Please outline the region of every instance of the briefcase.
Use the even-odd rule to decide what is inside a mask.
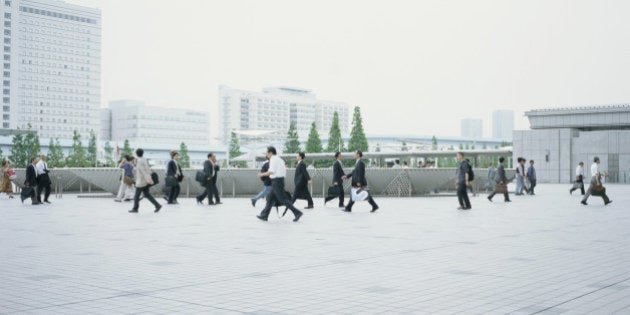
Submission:
[[[500,184],[496,184],[495,189],[495,193],[502,194],[508,193],[507,185],[504,183],[498,183]]]
[[[155,185],[159,184],[159,178],[156,172],[152,172],[151,175],[150,175],[153,182],[153,185]]]
[[[21,200],[22,202],[27,199],[30,198],[33,191],[33,188],[29,186],[25,186],[27,187],[23,187],[21,191]]]
[[[328,189],[328,196],[331,197],[337,197],[343,195],[343,187],[341,186],[330,186]]]
[[[604,195],[606,190],[604,186],[602,185],[593,185],[591,188],[591,194],[594,196],[602,196]]]
[[[173,187],[177,185],[178,183],[177,179],[175,177],[171,176],[167,176],[165,179],[165,185],[168,187]]]
[[[203,185],[205,185],[207,181],[207,179],[206,174],[202,171],[197,171],[195,178],[196,181]]]

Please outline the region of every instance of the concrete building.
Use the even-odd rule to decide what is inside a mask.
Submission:
[[[498,139],[505,140],[503,141],[511,142],[514,129],[514,110],[494,110],[492,117],[492,137]]]
[[[100,120],[104,123],[110,122],[110,127],[101,127],[101,140],[106,140],[122,142],[126,139],[136,143],[159,144],[164,147],[178,148],[182,142],[195,146],[209,146],[210,142],[209,121],[209,112],[175,108],[165,108],[150,106],[146,106],[144,102],[133,100],[118,100],[109,102],[109,109],[101,109],[101,116]],[[108,133],[112,136],[107,138]]]
[[[300,139],[306,139],[312,123],[315,122],[320,135],[327,135],[330,128],[334,111],[338,112],[341,132],[347,135],[351,118],[348,104],[342,102],[319,100],[311,90],[282,87],[265,88],[262,92],[232,89],[226,86],[219,86],[219,139],[222,144],[229,144],[231,132],[235,131],[239,135],[242,146],[254,143],[263,143],[280,145],[284,143],[290,122],[295,122]]]
[[[468,138],[474,138],[478,139],[482,138],[483,132],[483,123],[482,119],[470,118],[466,118],[461,120],[460,129],[461,133],[461,137]]]
[[[99,117],[101,74],[101,10],[71,4],[56,0],[6,0],[0,3],[0,16],[4,34],[2,123],[0,127],[6,130],[19,128],[24,129],[29,124],[37,131],[40,137],[56,137],[71,140],[74,129],[85,135],[92,129],[99,133],[100,115]]]
[[[580,161],[584,161],[587,177],[594,157],[598,156],[601,160],[600,169],[608,172],[610,176],[606,181],[626,183],[630,182],[630,104],[581,107],[569,108],[533,110],[525,113],[529,120],[531,130],[521,131],[514,131],[513,149],[514,157],[520,156],[535,160],[539,182],[568,183],[573,180],[575,168]]]

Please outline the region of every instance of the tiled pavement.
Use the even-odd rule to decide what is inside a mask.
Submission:
[[[608,190],[614,203],[604,208],[601,198],[593,197],[589,206],[581,206],[577,195],[569,196],[567,185],[540,185],[537,196],[514,197],[511,204],[503,203],[499,195],[492,204],[483,197],[472,198],[473,211],[457,211],[455,197],[421,198],[376,198],[382,209],[371,214],[367,203],[356,204],[354,213],[344,213],[333,207],[334,201],[325,208],[319,198],[315,210],[307,210],[301,222],[293,223],[291,214],[280,220],[273,211],[269,222],[260,222],[254,216],[262,206],[253,209],[247,199],[225,199],[223,206],[197,206],[193,199],[181,199],[179,206],[165,206],[160,213],[154,214],[149,203],[143,201],[139,215],[126,213],[131,205],[116,203],[109,199],[85,199],[67,195],[46,206],[23,205],[3,195],[0,200],[0,313],[74,314],[107,313],[306,314],[446,313],[485,314],[589,314],[630,313],[630,186],[609,185]]]

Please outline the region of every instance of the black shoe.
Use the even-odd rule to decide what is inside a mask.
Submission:
[[[613,202],[612,200],[607,201],[609,202],[605,202],[605,206]]]
[[[312,205],[308,205],[308,206],[303,209],[312,209],[315,207]]]
[[[177,204],[174,202],[167,202],[167,204],[172,205]]]
[[[507,199],[509,200],[504,200],[504,202],[511,202],[511,200]]]
[[[217,204],[214,204],[216,203],[211,202],[210,202],[207,204],[212,206]]]
[[[339,206],[340,209],[344,209],[345,207],[345,205],[341,204]]]
[[[375,207],[369,212],[373,212],[372,213],[378,210],[379,209],[378,205],[377,207]]]
[[[138,210],[136,209],[132,209],[127,212],[131,213],[138,213]]]
[[[164,196],[163,199],[166,201],[168,201],[168,197]]]
[[[158,205],[154,211],[154,213],[156,213],[160,211],[162,207],[162,205]]]
[[[217,202],[214,204],[219,205],[224,204],[221,202]]]
[[[492,198],[488,196],[487,199],[491,202],[492,202]]]
[[[457,208],[457,210],[465,210],[465,208],[460,206],[460,207]]]
[[[470,210],[473,208],[470,206],[464,209],[465,210]]]
[[[172,202],[174,203],[173,204],[179,205],[178,204],[180,203],[176,200]]]
[[[33,202],[32,205],[40,205],[43,203],[39,202]]]
[[[196,199],[198,205],[199,205],[203,204],[202,200],[201,200],[197,198]]]
[[[581,204],[586,205],[588,205],[586,201],[582,200],[581,203]]]
[[[302,212],[298,212],[295,216],[294,220],[292,221],[295,222],[299,221],[299,220],[303,214]]]
[[[251,199],[252,206],[255,207],[256,201],[255,199]]]
[[[351,212],[351,209],[345,208],[341,211],[347,212]]]
[[[43,201],[48,204],[50,204],[52,203],[47,200]]]
[[[267,218],[262,217],[261,215],[257,215],[256,217],[262,221],[267,221]]]
[[[571,196],[573,192],[573,191],[571,188],[569,191]]]

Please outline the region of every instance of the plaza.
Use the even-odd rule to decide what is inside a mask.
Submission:
[[[630,314],[630,219],[628,186],[610,184],[607,188],[613,203],[605,207],[600,197],[591,197],[588,206],[581,206],[579,192],[569,196],[569,185],[543,184],[538,187],[536,196],[512,196],[513,203],[504,203],[498,195],[491,204],[483,194],[471,198],[472,211],[458,211],[456,197],[394,198],[375,198],[381,209],[374,214],[367,203],[356,204],[352,213],[345,213],[317,198],[314,210],[307,210],[299,223],[293,223],[291,213],[280,219],[273,210],[268,223],[254,218],[264,205],[261,201],[254,210],[246,198],[225,198],[220,206],[199,206],[193,198],[180,200],[180,205],[164,207],[157,215],[147,201],[142,201],[139,214],[128,214],[131,204],[114,202],[109,198],[78,198],[75,194],[52,200],[52,205],[33,206],[0,196],[0,314],[115,314],[126,313],[283,314],[425,314],[429,313],[500,314]],[[299,201],[295,204],[301,209],[307,204]]]

